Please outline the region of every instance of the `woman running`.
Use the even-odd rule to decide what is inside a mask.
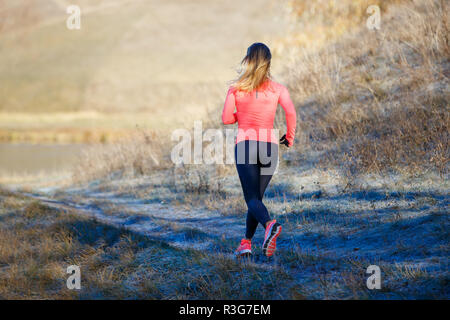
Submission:
[[[274,173],[278,163],[278,139],[273,128],[273,123],[278,103],[282,106],[285,112],[287,127],[287,133],[280,139],[280,143],[288,147],[293,146],[296,124],[296,112],[287,89],[282,85],[271,80],[270,72],[271,56],[269,48],[262,43],[254,43],[248,48],[247,53],[241,63],[244,67],[244,72],[229,89],[226,98],[222,115],[223,124],[233,124],[238,121],[238,131],[235,149],[235,161],[244,196],[248,209],[246,223],[246,232],[235,254],[239,256],[252,254],[251,240],[254,235],[259,222],[265,229],[265,235],[263,245],[263,253],[268,257],[272,256],[276,248],[276,241],[281,232],[282,228],[280,224],[270,218],[268,211],[262,201],[266,189]]]

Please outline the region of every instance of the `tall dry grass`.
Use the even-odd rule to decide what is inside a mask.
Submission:
[[[383,9],[381,31],[369,31],[363,24],[357,33],[343,36],[337,41],[317,52],[302,48],[291,51],[293,63],[286,68],[287,80],[291,94],[298,108],[299,116],[299,128],[297,150],[303,152],[310,150],[322,152],[321,161],[345,167],[351,175],[357,172],[370,172],[436,170],[443,174],[448,173],[449,137],[449,78],[450,69],[448,37],[448,4],[444,1],[419,0],[407,2],[401,2]],[[332,12],[325,10],[322,21],[333,21]],[[297,3],[304,5],[304,0]]]
[[[290,20],[291,30],[286,36],[278,40],[277,46],[274,48],[277,53],[286,55],[292,48],[305,47],[315,49],[328,45],[332,41],[337,39],[344,35],[358,30],[368,17],[366,9],[372,5],[377,5],[383,14],[393,5],[406,0],[393,0],[389,1],[377,0],[319,0],[315,1],[295,0],[290,0],[286,2]]]
[[[128,135],[119,142],[113,144],[103,145],[94,145],[86,148],[80,156],[78,161],[73,170],[73,181],[76,183],[114,175],[114,177],[120,177],[146,175],[153,173],[156,171],[170,166],[170,154],[167,153],[168,138],[159,133],[153,131],[139,130],[139,132]]]
[[[339,168],[349,176],[361,173],[421,173],[431,170],[444,175],[448,173],[449,139],[449,112],[448,103],[449,88],[448,3],[438,0],[428,0],[377,2],[381,8],[381,30],[376,31],[368,30],[365,23],[368,1],[318,1],[313,4],[301,0],[291,2],[291,13],[309,28],[320,25],[316,33],[326,30],[330,35],[322,47],[306,46],[303,42],[291,43],[288,51],[281,51],[286,62],[283,75],[298,110],[298,130],[295,149],[303,157],[328,167],[333,166]],[[97,177],[114,172],[126,172],[134,174],[146,174],[172,165],[169,156],[172,144],[166,137],[138,138],[83,159],[82,170],[77,170],[77,177]],[[216,98],[218,108],[204,118],[204,128],[220,127],[219,115],[222,101]],[[212,175],[200,180],[205,181],[224,177],[226,170],[215,170]],[[281,129],[284,125],[284,115],[279,113],[275,125]],[[294,29],[286,39],[305,33],[305,29]],[[181,168],[173,173],[181,176],[191,172],[191,168]],[[333,32],[339,23],[349,20],[347,24],[340,25],[343,31]],[[187,184],[185,190],[198,189]],[[200,182],[201,189],[206,187]]]

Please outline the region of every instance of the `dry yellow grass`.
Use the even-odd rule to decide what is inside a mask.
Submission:
[[[314,1],[294,0],[290,0],[286,2],[290,14],[291,32],[284,37],[278,40],[274,51],[281,55],[286,55],[294,48],[303,47],[316,50],[324,46],[346,34],[350,34],[358,30],[365,22],[368,16],[367,12],[367,8],[372,5],[378,5],[382,14],[387,13],[389,6],[406,0],[393,0],[389,1],[377,0],[355,0],[351,1],[321,0]]]
[[[307,25],[320,24],[333,34],[333,42],[330,38],[328,45],[317,48],[308,48],[301,44],[291,44],[291,49],[283,53],[285,82],[298,109],[299,118],[296,148],[303,158],[308,158],[311,151],[321,155],[313,161],[319,164],[338,167],[346,176],[369,172],[384,173],[393,171],[410,174],[432,170],[444,175],[448,172],[449,140],[449,87],[448,6],[445,1],[418,0],[413,2],[395,1],[389,5],[380,3],[382,10],[382,29],[378,31],[367,30],[365,23],[367,1],[352,2],[348,13],[344,2],[334,9],[330,9],[331,2],[318,1],[314,6],[316,14],[313,19],[299,9],[300,19]],[[90,168],[100,167],[104,175],[110,169],[119,168],[123,171],[127,167],[133,172],[151,173],[155,168],[147,152],[130,152],[128,148],[141,149],[138,145],[142,140],[138,139],[125,148],[121,147],[114,150],[114,157],[102,156],[92,161]],[[155,138],[152,142],[161,163],[170,164],[167,160],[170,149],[164,139]],[[346,33],[333,33],[335,26],[332,22],[341,17],[343,10],[349,15],[357,15],[344,28]],[[204,116],[205,127],[219,127],[220,107]],[[275,125],[284,128],[284,116],[279,112]],[[137,162],[141,168],[153,168],[150,170],[134,169]],[[304,6],[306,2],[298,0],[295,5]],[[291,32],[304,34],[305,30],[299,29]],[[122,148],[127,155],[119,156]],[[215,173],[209,179],[215,179]]]
[[[141,175],[153,173],[157,170],[169,167],[171,165],[170,156],[167,152],[167,136],[158,133],[142,130],[137,133],[135,133],[122,141],[117,143],[103,146],[95,145],[91,147],[87,147],[84,152],[80,155],[78,164],[74,167],[73,182],[79,182],[106,176],[113,173],[117,176]]]
[[[380,31],[369,31],[362,23],[356,32],[345,36],[329,46],[317,51],[299,48],[291,53],[295,62],[286,68],[291,94],[297,104],[300,117],[297,149],[302,152],[313,150],[322,152],[322,161],[348,169],[351,175],[358,171],[382,172],[393,170],[415,172],[422,169],[432,169],[444,174],[448,171],[449,141],[449,43],[448,4],[444,1],[423,0],[423,1],[400,2],[389,6],[382,15],[382,26]],[[334,21],[328,10],[324,10],[323,21]]]

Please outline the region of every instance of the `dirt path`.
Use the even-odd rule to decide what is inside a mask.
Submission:
[[[152,239],[165,242],[176,247],[197,249],[204,250],[214,245],[214,240],[222,238],[239,240],[244,231],[244,224],[237,217],[225,216],[212,212],[197,209],[185,210],[181,208],[159,203],[146,203],[145,201],[121,196],[109,192],[105,193],[92,193],[89,198],[83,198],[78,202],[67,200],[55,200],[49,197],[35,193],[25,194],[52,208],[63,210],[93,218],[105,224],[123,228],[146,236]],[[114,213],[107,209],[115,206]]]

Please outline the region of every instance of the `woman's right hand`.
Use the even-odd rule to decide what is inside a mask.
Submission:
[[[282,144],[289,148],[290,147],[289,142],[286,138],[286,134],[285,134],[281,137],[280,142],[280,144]]]

